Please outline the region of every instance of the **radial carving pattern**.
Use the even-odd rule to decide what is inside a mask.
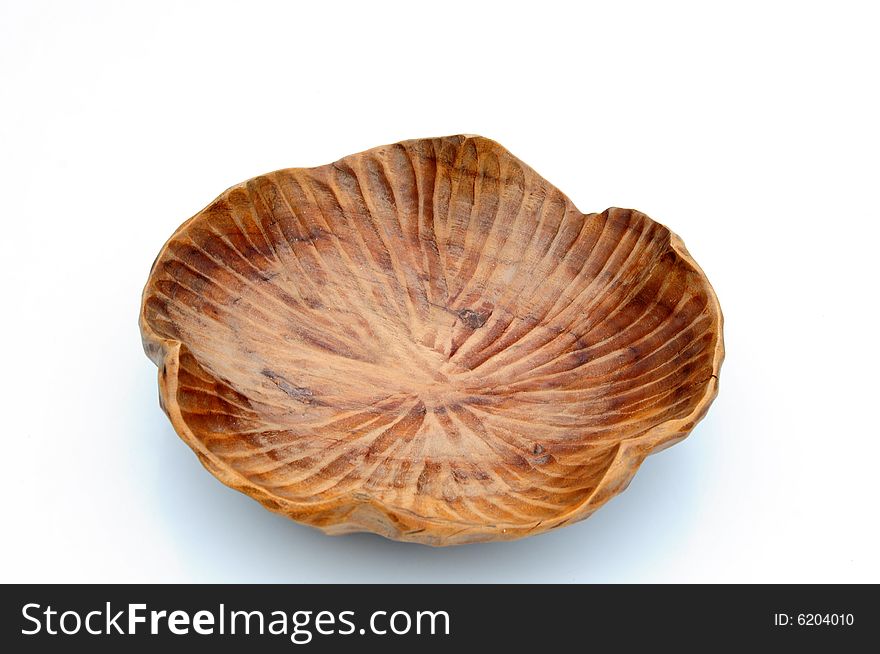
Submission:
[[[180,434],[219,479],[254,496],[270,508],[333,533],[367,529],[394,538],[440,544],[518,537],[581,519],[625,486],[646,453],[685,436],[714,397],[721,358],[721,317],[712,290],[675,235],[637,211],[618,209],[584,215],[559,191],[499,145],[477,136],[410,141],[371,150],[319,168],[282,170],[233,187],[179,229],[157,258],[144,294],[141,324],[147,351],[159,365],[162,402]]]

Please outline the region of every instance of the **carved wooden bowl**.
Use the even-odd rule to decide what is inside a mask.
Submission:
[[[160,251],[144,291],[140,323],[145,350],[159,368],[160,401],[178,433],[216,477],[270,509],[333,534],[367,530],[394,539],[438,545],[517,538],[579,521],[624,489],[646,455],[685,438],[715,398],[723,352],[721,311],[710,284],[676,235],[638,211],[618,209],[583,215],[566,196],[495,142],[476,136],[411,140],[366,151],[318,168],[281,170],[234,186],[181,226]]]

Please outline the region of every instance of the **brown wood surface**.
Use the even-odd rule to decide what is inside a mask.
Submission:
[[[456,136],[408,141],[363,152],[319,168],[279,170],[231,188],[178,229],[162,249],[144,290],[140,324],[146,351],[159,368],[160,399],[177,432],[216,477],[278,512],[333,534],[367,530],[395,539],[439,545],[523,537],[583,519],[625,487],[646,455],[685,437],[715,398],[723,353],[721,312],[711,286],[678,237],[640,212],[622,208],[584,215],[562,193],[495,142],[479,137]]]

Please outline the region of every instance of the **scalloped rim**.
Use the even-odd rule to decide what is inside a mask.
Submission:
[[[621,441],[616,454],[596,488],[581,502],[550,520],[538,521],[531,525],[499,523],[476,526],[462,523],[458,530],[455,522],[421,516],[404,509],[390,507],[369,496],[340,498],[317,503],[299,503],[270,493],[230,467],[205,448],[186,423],[176,399],[180,349],[184,344],[176,340],[159,338],[145,320],[145,301],[152,282],[155,265],[178,235],[203,213],[203,209],[179,226],[165,243],[154,261],[142,295],[139,323],[145,352],[157,365],[161,406],[168,416],[177,434],[194,451],[205,468],[226,485],[251,497],[270,510],[321,530],[330,535],[367,531],[395,540],[439,546],[498,540],[511,540],[543,532],[584,519],[626,488],[646,457],[685,439],[707,412],[718,393],[720,369],[724,359],[723,316],[716,294],[706,275],[690,254],[679,236],[670,230],[670,246],[701,279],[708,297],[707,310],[713,314],[717,324],[717,339],[712,362],[712,373],[702,396],[690,414],[682,418],[661,423],[639,436]],[[472,138],[488,141],[505,150],[499,143],[478,135],[455,135],[441,138]],[[561,190],[566,201],[586,218],[596,214],[583,214]],[[228,188],[221,196],[232,190],[247,185],[247,181]],[[427,537],[422,534],[429,524],[433,532]],[[395,145],[389,144],[363,151],[369,152]],[[533,169],[511,154],[525,169]]]

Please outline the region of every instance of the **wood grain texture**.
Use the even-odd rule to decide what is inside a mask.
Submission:
[[[408,141],[363,152],[318,168],[281,170],[232,187],[179,228],[159,253],[144,291],[140,323],[145,350],[158,367],[161,404],[182,438],[216,477],[280,513],[333,534],[367,530],[394,539],[441,545],[522,537],[581,520],[625,487],[646,455],[685,437],[715,398],[723,353],[721,312],[711,286],[678,237],[640,212],[621,208],[583,215],[563,194],[493,140],[456,136]]]

